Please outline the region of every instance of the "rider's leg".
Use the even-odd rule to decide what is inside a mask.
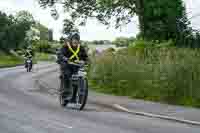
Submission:
[[[73,90],[72,89],[71,76],[71,72],[69,68],[67,69],[65,69],[64,76],[64,91],[66,96],[70,99],[71,99]]]
[[[76,102],[76,97],[78,89],[77,87],[79,86],[76,86],[73,91],[72,102]],[[78,70],[78,68],[74,67],[72,69],[73,74],[74,72],[75,74]]]
[[[64,89],[66,90],[63,90],[67,93],[71,94],[72,90],[71,89],[71,81],[69,76],[67,75],[65,75],[64,78]]]

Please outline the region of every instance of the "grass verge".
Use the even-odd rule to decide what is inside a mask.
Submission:
[[[142,99],[147,100],[178,105],[183,105],[187,106],[200,107],[200,59],[200,49],[178,48],[131,48],[127,49],[120,51],[115,54],[111,54],[107,53],[103,55],[92,60],[92,65],[91,65],[89,74],[90,86],[96,91],[114,95],[124,96],[128,96],[132,98]]]
[[[0,68],[9,67],[11,67],[23,64],[24,62],[22,58],[14,56],[15,55],[9,55],[4,53],[0,51]]]

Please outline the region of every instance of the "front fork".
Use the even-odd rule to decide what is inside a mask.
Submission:
[[[82,86],[84,85],[84,81],[82,77],[79,77],[78,80],[74,81],[72,81],[72,87],[73,91],[72,89],[73,95],[72,99],[76,99],[76,101],[81,99],[77,99],[77,97],[81,98],[79,97],[82,96],[84,91],[83,89],[85,88],[81,87]]]
[[[85,80],[82,76],[79,80],[79,91],[81,92],[79,92],[82,97],[84,94],[84,90],[85,92],[84,88],[85,90],[84,85],[85,85],[84,80]]]

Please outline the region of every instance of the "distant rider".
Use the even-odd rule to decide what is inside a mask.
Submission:
[[[30,48],[26,48],[28,49],[26,50],[24,55],[25,59],[25,68],[27,68],[27,60],[30,59],[31,61],[31,68],[33,65],[32,66],[33,62],[32,64],[32,59],[34,55],[34,54],[33,50],[29,47]]]

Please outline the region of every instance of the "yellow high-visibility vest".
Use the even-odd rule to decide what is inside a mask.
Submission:
[[[77,48],[75,52],[69,44],[68,45],[69,50],[74,54],[68,59],[71,60],[75,58],[79,61],[78,53],[80,52],[80,46],[79,44]]]

